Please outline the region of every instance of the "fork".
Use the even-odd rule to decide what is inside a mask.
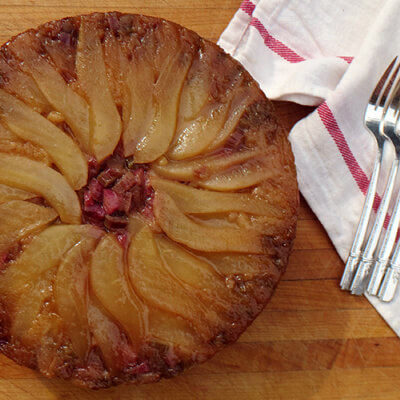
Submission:
[[[395,151],[395,156],[391,168],[386,188],[377,212],[375,222],[373,226],[352,283],[351,288],[352,294],[360,295],[366,291],[372,295],[376,295],[380,286],[383,275],[391,253],[393,248],[397,230],[400,222],[400,208],[394,208],[389,224],[376,260],[374,254],[378,244],[393,192],[400,162],[400,138],[397,133],[398,109],[400,100],[400,96],[397,77],[400,65],[396,65],[390,78],[391,88],[387,90],[388,94],[386,103],[384,107],[384,114],[383,123],[380,128],[391,143]],[[399,194],[395,204],[400,204],[400,196]]]
[[[395,57],[385,71],[381,77],[372,93],[367,105],[364,118],[364,124],[367,130],[372,134],[376,141],[377,147],[377,152],[373,170],[371,177],[359,223],[356,231],[354,239],[341,281],[339,286],[344,290],[348,290],[351,286],[355,272],[360,260],[362,247],[364,243],[371,214],[375,197],[377,185],[381,167],[384,146],[386,141],[386,137],[381,130],[386,104],[391,94],[392,85],[394,77],[393,70],[398,74],[398,69],[393,69],[397,61],[397,57]]]

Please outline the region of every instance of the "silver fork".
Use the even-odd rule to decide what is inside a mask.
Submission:
[[[400,242],[399,240],[392,254],[388,268],[384,268],[385,275],[382,283],[380,287],[378,295],[383,301],[388,302],[392,300],[396,291],[400,274]],[[388,230],[392,241],[390,249],[391,251],[394,245],[400,224],[400,191],[399,191],[393,211],[391,221],[394,220],[394,223],[389,225]],[[398,88],[395,96],[394,97],[394,103],[392,113],[392,118],[396,129],[396,133],[398,136],[398,141],[400,142],[399,120],[400,116],[400,84],[398,84]],[[389,248],[386,254],[390,255]],[[385,267],[389,260],[386,260]]]
[[[399,66],[397,62],[393,68],[390,80],[391,85],[389,89],[387,87],[387,100],[384,106],[384,112],[383,125],[381,122],[380,129],[392,144],[395,151],[395,157],[393,161],[386,186],[386,188],[376,215],[376,218],[363,253],[351,286],[352,294],[362,295],[366,289],[369,294],[376,295],[380,286],[383,275],[394,244],[398,225],[400,221],[400,212],[394,211],[380,249],[376,260],[374,256],[379,242],[395,184],[400,162],[400,137],[398,136],[396,127],[398,118],[399,97],[398,84]],[[400,196],[397,201],[400,201]],[[373,270],[371,274],[372,266]]]
[[[343,290],[349,290],[353,281],[354,274],[360,260],[362,247],[364,243],[373,206],[383,155],[383,150],[386,138],[381,129],[386,104],[391,87],[392,87],[394,67],[397,61],[397,57],[395,57],[381,77],[372,93],[365,111],[364,124],[368,131],[374,136],[377,146],[377,153],[371,178],[361,216],[350,252],[340,284]]]

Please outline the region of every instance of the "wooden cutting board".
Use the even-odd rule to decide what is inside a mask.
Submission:
[[[307,399],[335,399],[339,400],[372,399],[400,399],[400,341],[364,298],[351,296],[339,290],[338,285],[343,266],[325,232],[302,198],[297,237],[288,269],[270,304],[236,344],[226,349],[209,361],[176,378],[151,385],[118,387],[96,392],[80,389],[59,380],[47,380],[30,370],[17,365],[0,355],[0,400],[95,399],[242,399],[280,399],[284,400]],[[204,37],[216,41],[240,5],[241,0],[0,0],[0,41],[4,42],[17,33],[49,20],[82,13],[117,10],[123,12],[140,13],[167,18],[194,30]],[[311,110],[286,103],[276,103],[278,112],[287,128]]]

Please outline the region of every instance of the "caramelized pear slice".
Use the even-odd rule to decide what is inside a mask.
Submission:
[[[220,253],[210,253],[203,256],[208,259],[217,271],[224,276],[242,274],[245,278],[250,279],[256,275],[261,274],[263,270],[269,266],[273,269],[275,268],[272,261],[269,257],[264,255],[244,254]]]
[[[154,88],[154,116],[152,124],[143,137],[138,139],[134,155],[136,163],[146,163],[151,162],[163,155],[167,150],[173,137],[176,127],[179,99],[181,88],[191,61],[190,55],[183,52],[180,54],[176,54],[173,58],[162,70]]]
[[[84,238],[66,253],[58,269],[55,281],[54,289],[55,301],[58,313],[63,320],[65,328],[71,341],[73,349],[80,360],[84,361],[87,357],[90,341],[90,336],[87,315],[88,289],[88,272],[89,258],[96,245],[96,238]]]
[[[18,294],[19,296],[15,304],[15,309],[17,310],[14,314],[11,327],[11,333],[17,340],[21,340],[27,344],[35,345],[35,341],[42,339],[33,333],[33,331],[40,331],[40,328],[35,326],[39,324],[39,319],[42,317],[41,312],[42,307],[45,301],[51,299],[52,293],[52,280],[54,279],[55,271],[55,266],[45,272],[40,276],[33,279],[26,283],[26,285],[19,290]]]
[[[41,147],[46,151],[74,189],[79,189],[84,186],[87,182],[88,169],[86,160],[84,156],[76,143],[66,134],[41,115],[33,110],[15,97],[0,89],[0,114],[4,119],[6,124],[16,135]]]
[[[51,208],[47,208],[30,202],[19,200],[14,200],[0,205],[0,254],[7,251],[8,248],[16,241],[43,228],[57,217],[57,213]]]
[[[8,92],[16,95],[39,112],[48,110],[49,105],[45,97],[36,84],[32,77],[20,70],[21,62],[15,58],[9,50],[14,45],[10,42],[7,50],[0,51],[0,74],[3,78],[4,85],[3,88]]]
[[[208,353],[212,353],[211,346],[203,343],[187,321],[181,317],[169,312],[152,307],[149,311],[149,332],[152,340],[169,346],[169,353],[172,351],[180,356],[193,358],[197,358],[197,354],[201,354],[203,358]]]
[[[27,200],[37,196],[36,195],[32,193],[6,185],[0,184],[0,204],[6,203],[13,200]]]
[[[211,75],[212,72],[210,66],[218,56],[218,53],[214,47],[209,45],[207,42],[202,42],[196,57],[194,59],[182,89],[179,110],[179,119],[181,122],[194,120],[204,107],[209,100],[210,91],[212,82]]]
[[[103,230],[91,225],[53,225],[43,231],[32,240],[17,259],[11,263],[3,274],[0,279],[0,287],[3,292],[13,295],[21,292],[28,283],[36,281],[46,271],[58,266],[69,249],[83,239],[88,238],[98,240],[103,234]]]
[[[124,251],[112,234],[107,234],[100,242],[93,254],[90,271],[90,287],[96,297],[104,307],[118,322],[124,329],[131,341],[132,346],[137,349],[143,339],[146,322],[146,311],[136,294],[130,287],[125,275]]]
[[[95,25],[91,25],[89,21],[91,17],[82,17],[81,21],[76,59],[76,68],[79,82],[88,97],[90,108],[90,147],[97,160],[101,161],[111,154],[112,154],[120,139],[121,133],[121,119],[111,94],[108,84],[102,46]]]
[[[196,328],[204,333],[208,334],[207,324],[204,316],[207,312],[196,297],[194,297],[181,286],[171,274],[162,261],[155,243],[153,234],[150,229],[146,226],[133,239],[129,248],[128,257],[130,282],[140,297],[149,305],[179,315],[192,323]]]
[[[153,106],[154,72],[148,63],[150,63],[140,50],[140,55],[136,54],[132,61],[132,64],[125,66],[126,84],[130,106],[130,109],[123,110],[123,120],[124,130],[122,135],[122,139],[125,157],[129,157],[135,153],[136,145],[143,134],[147,132],[153,123],[155,110]]]
[[[136,364],[137,358],[137,354],[129,343],[126,335],[122,333],[119,327],[114,323],[109,315],[97,300],[91,296],[88,302],[88,319],[90,331],[96,343],[100,348],[104,362],[111,373],[117,373]]]
[[[28,159],[24,157],[9,155],[0,153],[0,183],[34,193],[46,199],[51,206],[57,211],[62,221],[66,223],[79,224],[81,220],[81,210],[79,200],[77,195],[69,185],[67,181],[61,174],[39,162]]]
[[[178,207],[171,197],[164,193],[156,193],[154,199],[154,212],[157,222],[166,234],[173,240],[196,250],[211,252],[220,252],[257,253],[263,253],[262,234],[255,230],[232,227],[221,227],[209,226],[195,222],[186,216]]]
[[[137,53],[136,60],[137,70],[132,68],[131,75],[128,81],[130,85],[132,104],[131,116],[132,120],[124,132],[123,138],[125,157],[134,154],[136,163],[144,163],[151,162],[160,157],[167,151],[176,129],[177,118],[181,89],[192,60],[192,55],[189,45],[183,40],[174,40],[170,54],[166,53],[166,59],[162,61],[162,67],[154,85],[150,76],[145,76],[150,73],[144,71],[153,69],[153,61],[150,54]],[[144,82],[145,77],[148,82]]]
[[[217,173],[254,158],[260,156],[260,151],[256,149],[254,150],[247,150],[242,152],[231,154],[222,153],[187,161],[171,161],[166,164],[156,163],[152,163],[152,169],[159,175],[166,178],[183,181],[196,181],[208,178]]]
[[[176,139],[167,154],[170,159],[175,160],[181,160],[199,155],[214,141],[218,134],[222,129],[226,120],[229,108],[229,104],[225,103],[226,104],[217,104],[204,111],[204,112],[191,121],[183,122],[178,126]]]
[[[232,107],[232,103],[235,98],[236,93],[243,81],[243,76],[239,75],[231,83],[225,92],[221,101],[206,107],[192,120],[184,120],[180,119],[174,143],[168,152],[168,157],[175,160],[180,160],[196,156],[202,153],[209,147],[215,148],[225,140],[230,134],[237,123],[247,104],[247,101],[240,107],[241,111],[235,109],[237,105],[237,99]]]
[[[18,141],[20,140],[17,135],[16,135],[12,132],[6,127],[1,123],[0,124],[0,140],[3,141]]]
[[[244,212],[255,215],[265,215],[271,218],[283,218],[282,210],[268,203],[268,201],[254,196],[247,193],[222,193],[199,189],[180,183],[160,178],[153,174],[150,178],[151,185],[155,190],[165,192],[172,197],[175,202],[182,212],[194,214],[201,214],[227,212]]]
[[[189,252],[182,247],[161,236],[157,236],[155,240],[161,256],[163,260],[177,279],[195,289],[198,295],[208,303],[209,307],[213,308],[216,304],[221,307],[226,308],[230,308],[232,300],[234,300],[233,293],[226,287],[224,278],[213,268],[211,264]]]
[[[210,190],[221,191],[233,191],[248,188],[256,185],[272,177],[277,174],[272,169],[265,166],[264,163],[258,160],[252,160],[223,173],[215,175],[198,183],[202,187]]]
[[[240,119],[243,115],[248,107],[254,102],[258,94],[256,90],[252,90],[247,87],[241,88],[240,93],[236,95],[231,104],[228,118],[227,118],[223,127],[218,133],[213,140],[209,145],[206,150],[210,152],[218,148],[223,145],[232,133],[237,125]]]
[[[43,163],[49,167],[52,163],[52,162],[47,152],[42,148],[35,145],[30,142],[23,142],[18,139],[14,140],[4,140],[0,138],[0,152],[6,153],[23,156]]]
[[[89,107],[86,101],[68,85],[61,75],[50,63],[50,62],[40,55],[33,46],[29,46],[28,42],[24,39],[15,41],[10,49],[15,53],[17,57],[24,61],[20,64],[23,70],[31,75],[41,92],[45,97],[50,106],[61,113],[72,130],[84,150],[89,152]]]

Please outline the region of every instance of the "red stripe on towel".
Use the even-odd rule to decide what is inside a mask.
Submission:
[[[265,44],[268,48],[287,61],[291,63],[296,63],[301,62],[306,60],[280,41],[272,36],[263,25],[260,20],[256,18],[252,18],[251,25],[255,27],[258,31],[263,39]]]
[[[353,61],[354,57],[348,56],[340,56],[338,57],[344,60],[348,63],[349,63],[349,64]]]
[[[317,110],[322,122],[335,143],[346,165],[361,191],[365,195],[368,189],[369,183],[369,179],[358,163],[349,146],[346,139],[341,131],[333,114],[325,101],[319,106]],[[376,195],[374,202],[374,210],[376,211],[379,206],[381,199],[380,195]]]
[[[246,13],[250,16],[252,16],[253,13],[255,8],[255,4],[248,0],[244,0],[240,6],[240,9]]]

